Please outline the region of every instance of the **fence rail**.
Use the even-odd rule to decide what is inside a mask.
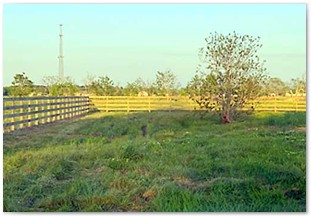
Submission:
[[[118,111],[124,111],[128,112],[135,111],[146,111],[150,112],[154,110],[200,110],[199,105],[188,97],[182,96],[140,96],[90,96],[90,100],[94,107],[98,110],[107,112]],[[255,100],[247,103],[243,110],[253,109],[257,111],[306,111],[306,97],[262,97]]]
[[[82,115],[89,111],[89,97],[85,96],[72,96],[68,97],[3,97],[3,126],[4,132],[8,131],[12,131],[24,128],[56,121]]]

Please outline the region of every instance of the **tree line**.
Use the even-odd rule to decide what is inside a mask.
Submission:
[[[206,84],[210,83],[211,76],[205,76],[201,74],[197,74],[187,83],[186,87],[181,87],[173,72],[169,71],[157,72],[155,82],[145,81],[141,78],[137,78],[134,82],[128,82],[125,86],[115,85],[115,82],[107,76],[99,76],[97,79],[95,76],[89,75],[84,79],[84,85],[77,85],[69,76],[62,80],[61,80],[56,76],[49,76],[44,78],[44,85],[36,85],[27,77],[25,72],[15,75],[10,86],[3,87],[3,96],[17,96],[21,97],[26,96],[67,96],[84,94],[88,95],[105,96],[135,96],[156,95],[163,96],[167,95],[171,96],[176,95],[186,96],[203,95],[206,88],[210,88]],[[270,77],[263,85],[259,96],[300,96],[306,94],[306,80],[303,78],[297,78],[293,79],[289,82],[285,82],[276,77]]]
[[[157,71],[154,82],[146,81],[141,78],[136,79],[134,82],[129,82],[124,86],[116,85],[113,80],[106,75],[97,77],[89,74],[83,81],[84,85],[79,86],[69,77],[61,79],[56,76],[52,76],[44,77],[43,81],[46,85],[37,86],[26,76],[25,72],[15,75],[11,86],[4,88],[4,95],[15,96],[44,95],[59,96],[83,94],[103,96],[115,96],[160,95],[187,95],[199,104],[201,108],[207,111],[214,111],[217,107],[221,107],[220,111],[223,119],[226,119],[226,123],[230,122],[230,119],[235,118],[238,109],[244,106],[247,101],[252,100],[259,96],[282,96],[289,95],[293,96],[301,95],[306,93],[306,78],[296,78],[287,83],[276,77],[271,77],[267,74],[265,66],[265,60],[261,60],[258,55],[259,49],[263,46],[260,42],[260,37],[256,37],[248,35],[241,35],[235,32],[226,35],[215,32],[209,34],[205,39],[205,45],[200,49],[198,54],[200,61],[195,76],[187,83],[186,87],[181,87],[175,75],[172,71]]]
[[[168,95],[185,95],[184,89],[179,87],[180,85],[177,81],[176,75],[170,71],[160,72],[159,70],[156,74],[156,80],[153,82],[145,81],[141,78],[137,78],[134,82],[129,82],[124,86],[116,85],[114,81],[106,75],[97,77],[89,74],[87,76],[83,81],[84,84],[80,86],[75,83],[69,76],[62,79],[57,76],[48,76],[43,78],[44,85],[35,85],[27,76],[25,72],[15,75],[10,86],[4,87],[3,96],[14,96],[21,97],[38,95],[47,96],[62,96],[79,95],[83,94],[85,95],[108,96],[132,96],[161,95],[163,96]]]

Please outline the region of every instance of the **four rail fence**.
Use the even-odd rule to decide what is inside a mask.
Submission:
[[[7,97],[3,98],[3,124],[4,132],[47,123],[82,115],[93,109],[106,112],[111,112],[122,111],[126,112],[139,111],[145,111],[150,112],[156,110],[165,110],[169,111],[178,110],[200,110],[199,104],[185,96],[69,96],[67,97]],[[306,97],[261,97],[254,101],[247,103],[244,109],[247,110],[252,109],[256,111],[301,111],[306,112]]]
[[[128,112],[135,111],[147,111],[149,112],[155,110],[200,110],[199,105],[194,101],[185,96],[120,96],[90,96],[90,100],[95,108],[101,111],[109,112],[114,111],[124,111]],[[306,111],[306,97],[261,97],[256,100],[247,103],[244,109],[246,110],[251,109],[258,111],[275,111],[273,112],[282,111]]]
[[[19,129],[36,125],[48,123],[60,120],[82,115],[87,113],[89,109],[89,97],[85,96],[69,96],[65,97],[3,97],[3,126],[4,132],[9,131],[13,131]]]

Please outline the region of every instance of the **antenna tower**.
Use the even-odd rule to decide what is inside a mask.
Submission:
[[[59,45],[59,57],[58,55],[59,63],[59,77],[62,81],[64,77],[64,67],[63,58],[64,58],[63,54],[63,50],[62,37],[63,37],[62,30],[62,24],[60,24],[60,31],[59,38],[60,36]]]

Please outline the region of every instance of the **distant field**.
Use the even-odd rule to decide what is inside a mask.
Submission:
[[[306,212],[306,112],[290,113],[256,113],[250,116],[242,114],[239,121],[228,125],[220,125],[218,115],[201,116],[198,112],[177,111],[173,112],[154,112],[149,113],[95,113],[80,120],[71,120],[28,129],[4,135],[4,156],[3,195],[5,211],[157,211],[161,212],[182,211],[192,212],[219,211],[283,212],[287,211]],[[147,135],[143,138],[141,129],[143,125],[147,125]]]

